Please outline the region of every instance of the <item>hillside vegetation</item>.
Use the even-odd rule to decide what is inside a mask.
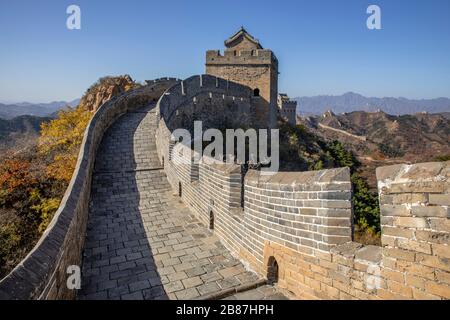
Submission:
[[[418,114],[397,116],[387,114],[383,112],[377,112],[371,113],[359,111],[337,115],[329,111],[320,116],[301,118],[300,123],[304,125],[312,132],[326,141],[340,140],[346,148],[354,153],[361,165],[358,169],[362,176],[368,181],[371,188],[376,190],[375,167],[401,163],[415,163],[432,161],[436,158],[450,155],[450,120],[443,115],[422,113]],[[364,136],[366,141],[328,129],[331,127],[358,136]]]
[[[109,77],[103,78],[89,88],[85,96],[91,95],[94,91],[96,96],[103,96],[101,100],[81,99],[85,102],[77,107],[60,111],[55,119],[44,122],[40,125],[40,133],[36,140],[29,143],[24,150],[10,150],[2,153],[0,161],[0,279],[4,276],[21,261],[36,243],[51,221],[57,209],[71,179],[76,163],[85,130],[95,110],[99,107],[98,103],[107,102],[106,97],[113,98],[114,96],[132,88],[128,80],[124,82],[120,80],[127,76],[113,78]],[[111,83],[123,83],[123,87],[111,89]]]

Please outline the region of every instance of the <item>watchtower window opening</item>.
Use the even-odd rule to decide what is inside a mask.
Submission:
[[[253,92],[255,97],[259,97],[260,95],[260,90],[257,88],[255,88]]]
[[[210,230],[214,230],[214,214],[212,210],[211,210],[209,214],[210,215],[209,218],[209,228]]]
[[[183,183],[179,182],[178,187],[178,196],[181,197],[182,197],[182,184]]]
[[[274,284],[278,282],[279,274],[279,269],[278,264],[276,260],[272,255],[269,259],[267,269],[267,279],[270,284]]]
[[[164,167],[165,161],[164,156],[162,156],[162,167]]]

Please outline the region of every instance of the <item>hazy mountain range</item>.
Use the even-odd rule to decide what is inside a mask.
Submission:
[[[72,107],[78,105],[80,99],[77,99],[69,102],[63,101],[57,101],[49,103],[31,103],[25,102],[9,104],[0,103],[0,118],[5,119],[12,119],[19,116],[25,115],[29,115],[41,117],[45,117],[50,116],[59,110],[67,106],[71,106]]]
[[[331,110],[336,113],[342,113],[356,111],[360,111],[373,112],[378,110],[382,110],[386,113],[394,115],[413,114],[421,112],[435,113],[450,112],[450,98],[445,98],[427,99],[415,100],[404,98],[383,97],[385,98],[366,97],[356,93],[349,92],[342,95],[336,96],[328,95],[324,95],[308,97],[299,97],[292,99],[298,101],[297,113],[305,115],[317,114],[321,114],[328,110]]]

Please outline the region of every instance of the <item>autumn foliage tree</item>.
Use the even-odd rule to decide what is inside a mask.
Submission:
[[[37,143],[33,142],[30,146],[20,152],[11,152],[7,154],[0,154],[0,279],[19,263],[32,248],[49,225],[59,207],[62,198],[72,177],[86,128],[93,114],[102,104],[116,96],[138,86],[129,76],[103,77],[87,90],[78,107],[70,108],[60,111],[55,119],[41,125],[41,131]]]
[[[43,123],[41,127],[41,135],[39,139],[38,148],[40,155],[47,158],[50,162],[47,168],[47,172],[48,176],[55,179],[64,181],[68,183],[72,176],[75,167],[80,146],[82,142],[84,132],[92,114],[86,109],[82,107],[64,110],[58,113],[58,118],[47,123]]]
[[[76,164],[77,158],[86,128],[92,114],[82,107],[77,107],[60,111],[57,118],[41,125],[41,134],[38,140],[37,146],[26,152],[4,156],[0,164],[0,278],[22,259],[33,246],[51,222],[71,178]]]

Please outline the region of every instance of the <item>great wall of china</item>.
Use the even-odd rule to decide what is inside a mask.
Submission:
[[[76,172],[57,215],[37,246],[19,266],[0,283],[0,297],[14,299],[46,299],[75,298],[75,293],[66,287],[68,265],[81,265],[94,159],[103,135],[119,116],[149,103],[161,95],[157,105],[158,123],[156,131],[156,142],[158,155],[168,179],[174,190],[200,221],[211,227],[225,246],[249,268],[262,277],[268,277],[275,262],[278,267],[278,286],[285,288],[300,298],[359,299],[425,299],[448,299],[450,266],[448,245],[450,230],[449,220],[450,162],[383,167],[377,169],[382,215],[382,247],[364,246],[351,241],[352,221],[351,187],[349,173],[347,168],[311,172],[280,173],[270,176],[262,176],[256,171],[250,171],[243,177],[239,165],[217,164],[176,165],[178,157],[192,157],[192,152],[182,144],[174,145],[170,139],[167,124],[171,118],[181,114],[190,101],[196,96],[215,91],[237,99],[248,98],[245,88],[232,88],[223,81],[224,87],[216,86],[216,78],[204,75],[200,87],[200,76],[194,77],[182,84],[174,79],[157,81],[152,85],[124,95],[102,106],[96,113],[87,129]],[[371,278],[378,283],[379,288],[367,286]],[[177,157],[170,154],[177,149]]]
[[[303,172],[281,172],[266,176],[255,170],[244,171],[241,165],[192,161],[197,155],[186,145],[173,140],[172,133],[177,127],[192,130],[192,120],[202,120],[208,128],[223,120],[233,126],[257,124],[270,118],[271,106],[263,103],[252,87],[208,74],[185,79],[159,79],[143,87],[126,93],[106,103],[97,110],[86,130],[74,175],[60,207],[50,225],[34,249],[0,284],[0,299],[72,299],[155,298],[186,299],[211,297],[225,289],[239,290],[267,280],[300,299],[450,299],[450,162],[390,166],[377,169],[382,231],[381,246],[365,246],[352,241],[353,226],[352,187],[348,168]],[[67,267],[82,266],[83,278],[81,292],[67,288]],[[271,96],[271,85],[261,93]],[[266,113],[255,115],[255,110],[265,109]]]

